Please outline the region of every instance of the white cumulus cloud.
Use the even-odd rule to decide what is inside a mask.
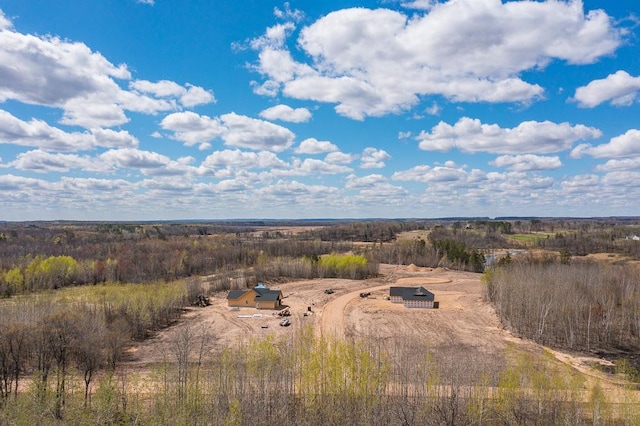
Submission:
[[[171,176],[184,175],[189,172],[194,171],[193,167],[188,164],[194,160],[190,157],[185,157],[174,160],[164,155],[155,152],[128,148],[123,149],[109,150],[99,155],[98,159],[114,171],[122,168],[140,170],[144,175],[161,176]]]
[[[325,157],[325,161],[328,163],[337,164],[349,164],[353,162],[357,156],[350,154],[337,151],[328,153]]]
[[[377,174],[371,174],[363,177],[359,177],[353,174],[347,176],[346,181],[347,181],[345,187],[348,189],[361,189],[372,188],[379,184],[386,183],[387,179],[383,175]]]
[[[339,114],[355,119],[397,113],[412,107],[425,95],[441,95],[455,101],[470,102],[530,102],[545,95],[542,86],[522,80],[522,72],[541,69],[555,59],[574,64],[589,64],[613,52],[621,44],[622,32],[614,27],[610,17],[601,10],[585,12],[581,1],[517,2],[504,2],[497,0],[458,0],[445,2],[413,2],[413,6],[424,10],[410,16],[388,9],[351,8],[334,11],[301,29],[296,45],[310,58],[308,63],[297,61],[287,47],[286,40],[295,30],[294,25],[270,27],[264,36],[254,41],[253,48],[259,51],[256,69],[266,77],[264,83],[255,87],[256,92],[275,94],[280,91],[286,96],[335,104]]]
[[[640,169],[640,155],[635,158],[630,158],[618,160],[609,160],[604,164],[596,166],[595,170],[598,171],[605,172],[627,170],[636,170]]]
[[[22,146],[36,147],[43,150],[54,151],[77,151],[88,150],[98,147],[138,147],[138,140],[126,131],[117,131],[110,129],[96,129],[85,132],[66,132],[41,120],[35,119],[28,121],[23,121],[4,110],[0,110],[0,144],[12,144]]]
[[[8,100],[63,109],[62,123],[88,128],[117,126],[128,122],[127,111],[150,114],[177,109],[178,102],[187,107],[214,101],[213,94],[200,87],[189,85],[182,87],[173,82],[163,81],[153,83],[142,81],[134,81],[129,84],[131,91],[120,86],[130,81],[132,76],[126,64],[114,65],[100,53],[93,51],[84,43],[65,40],[55,36],[39,36],[17,32],[4,15],[0,15],[0,96],[0,103]]]
[[[217,151],[209,155],[203,162],[201,166],[205,168],[212,169],[225,168],[230,167],[248,169],[281,169],[287,167],[287,163],[278,158],[276,154],[267,151],[253,152],[249,152],[238,150],[224,150],[222,151]]]
[[[348,173],[352,171],[352,168],[334,163],[330,163],[319,159],[308,158],[303,160],[295,159],[292,162],[292,169],[283,174],[291,176],[307,176],[330,175]]]
[[[234,113],[230,113],[214,118],[190,112],[181,112],[168,115],[160,122],[163,129],[173,131],[173,138],[184,142],[189,146],[197,144],[206,144],[218,138],[222,139],[227,146],[279,152],[287,149],[294,143],[295,135],[289,129],[269,122]]]
[[[558,156],[541,156],[530,154],[523,155],[507,155],[498,157],[490,163],[498,167],[508,168],[513,171],[520,171],[524,172],[529,171],[554,170],[559,168],[562,166],[562,162]]]
[[[617,171],[608,173],[602,178],[602,182],[607,185],[615,186],[620,187],[628,190],[629,188],[636,187],[634,188],[640,187],[640,171]]]
[[[640,130],[636,129],[631,129],[622,135],[612,138],[609,143],[593,146],[589,144],[581,144],[574,148],[571,153],[571,158],[579,158],[586,155],[596,158],[620,158],[640,156]]]
[[[526,121],[513,128],[502,128],[496,124],[483,124],[480,120],[462,117],[453,125],[441,122],[432,128],[430,132],[422,131],[416,138],[419,142],[419,147],[424,150],[445,152],[455,148],[467,153],[478,152],[484,152],[502,154],[548,153],[563,151],[571,148],[574,142],[581,140],[598,138],[602,134],[600,130],[582,125],[572,125],[566,122],[558,124],[548,121],[539,122],[535,121]]]
[[[0,190],[5,191],[28,191],[32,189],[46,189],[48,183],[43,180],[20,176],[16,176],[11,174],[6,175],[0,175]]]
[[[141,92],[153,94],[154,96],[159,97],[179,96],[185,93],[186,89],[173,81],[163,80],[155,82],[144,80],[136,80],[129,83],[130,88],[134,89]]]
[[[314,138],[308,138],[301,142],[300,146],[296,148],[295,152],[301,154],[317,154],[334,152],[340,149],[334,144],[328,141],[319,141]]]
[[[311,119],[311,114],[309,110],[305,108],[293,108],[287,105],[280,104],[264,110],[258,115],[268,120],[279,120],[289,122],[300,123],[307,122]]]
[[[437,0],[413,0],[413,1],[401,3],[403,7],[411,9],[417,9],[428,10],[432,8],[437,2]]]
[[[80,156],[73,154],[52,153],[39,150],[30,151],[18,154],[16,160],[8,164],[9,167],[39,173],[47,173],[51,172],[64,173],[72,169],[95,170],[95,163],[91,157],[85,156]]]
[[[2,10],[0,10],[0,30],[11,29],[13,25],[12,25],[11,21],[7,18]]]
[[[284,2],[284,8],[280,9],[276,7],[274,9],[274,14],[277,18],[291,20],[295,22],[301,21],[304,17],[304,12],[296,9],[291,9],[289,2]]]
[[[256,150],[265,150],[277,152],[283,151],[287,149],[293,144],[295,136],[290,130],[272,123],[233,113],[221,115],[220,118],[228,130],[221,136],[227,145],[242,148],[248,148]]]
[[[407,170],[395,172],[392,176],[392,180],[403,181],[427,182],[431,183],[436,182],[458,182],[465,181],[469,175],[464,166],[460,166],[453,164],[447,164],[445,165],[430,166],[428,165],[419,165]]]
[[[364,149],[362,154],[360,158],[361,163],[360,167],[364,169],[377,168],[385,168],[385,161],[391,159],[391,156],[384,150],[371,147],[368,147]]]
[[[205,104],[211,103],[216,101],[216,100],[212,92],[201,87],[188,84],[186,86],[186,92],[180,96],[180,102],[183,106],[188,107],[192,107]]]
[[[605,102],[609,102],[613,105],[620,106],[629,106],[636,100],[640,89],[640,77],[633,77],[625,71],[620,70],[613,74],[611,74],[604,79],[595,80],[584,86],[577,88],[575,94],[574,98],[581,107],[590,108],[597,106]]]
[[[117,150],[109,150],[98,157],[108,163],[112,163],[120,167],[137,169],[144,168],[154,168],[163,167],[171,161],[169,157],[153,152],[134,149],[121,149]]]
[[[338,192],[336,188],[319,185],[310,185],[296,181],[290,181],[280,180],[273,184],[259,189],[256,192],[257,194],[288,199],[302,197],[320,197],[334,195]]]
[[[197,144],[207,143],[221,136],[227,129],[222,123],[220,119],[204,116],[193,112],[188,111],[170,114],[163,119],[160,124],[163,129],[172,131],[174,138],[183,142],[190,146]]]

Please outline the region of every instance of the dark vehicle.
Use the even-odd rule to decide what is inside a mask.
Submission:
[[[282,317],[286,317],[291,315],[290,309],[291,308],[287,307],[278,312],[278,315]]]
[[[323,293],[328,294],[333,294],[334,292],[334,290],[330,288],[323,291],[325,292]]]

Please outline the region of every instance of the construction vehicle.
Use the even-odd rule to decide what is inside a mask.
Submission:
[[[206,296],[201,294],[196,297],[196,298],[192,304],[195,306],[205,307],[211,305],[210,299]]]
[[[361,298],[366,298],[371,295],[371,292],[361,292],[360,295]]]
[[[287,307],[278,312],[278,315],[282,317],[286,317],[291,315],[290,309],[291,308]]]

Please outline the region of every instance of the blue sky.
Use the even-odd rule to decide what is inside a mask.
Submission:
[[[325,1],[137,0],[100,1],[0,0],[0,220],[146,220],[280,218],[384,218],[466,216],[601,216],[638,215],[640,204],[640,9],[635,1],[509,1],[489,0]]]

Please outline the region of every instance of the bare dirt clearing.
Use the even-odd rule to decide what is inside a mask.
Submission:
[[[194,346],[204,338],[206,352],[214,353],[228,346],[245,342],[249,339],[271,335],[277,337],[291,335],[302,327],[311,326],[317,335],[333,335],[340,338],[375,338],[388,341],[411,338],[434,349],[445,348],[463,350],[471,355],[503,362],[507,345],[511,343],[528,352],[540,354],[544,348],[529,341],[520,339],[503,329],[493,308],[484,298],[484,287],[478,274],[441,269],[421,268],[410,266],[380,265],[380,277],[363,281],[340,279],[318,279],[292,282],[275,286],[283,291],[285,305],[291,307],[290,327],[279,327],[280,318],[275,311],[246,308],[232,310],[227,306],[226,293],[215,295],[210,306],[202,308],[189,308],[179,323],[159,332],[155,337],[139,343],[130,349],[123,368],[144,369],[154,364],[173,360],[174,347],[185,335],[190,335]],[[386,299],[389,287],[394,285],[403,286],[423,286],[433,293],[440,309],[407,309]],[[553,351],[557,359],[585,374],[601,359],[575,356]],[[368,298],[361,298],[360,294],[364,290],[372,293]],[[326,289],[334,289],[334,294],[325,294]]]
[[[224,292],[212,298],[211,306],[200,308],[189,308],[179,323],[158,333],[155,337],[139,343],[129,350],[130,360],[127,365],[140,367],[165,361],[171,357],[172,347],[187,331],[196,336],[206,331],[209,352],[246,340],[250,337],[288,335],[305,326],[312,326],[317,334],[341,337],[416,337],[432,345],[451,345],[462,344],[482,347],[491,352],[501,352],[504,347],[504,338],[494,336],[504,334],[498,327],[498,320],[490,306],[483,299],[479,274],[409,266],[380,265],[380,277],[363,281],[340,279],[320,279],[291,282],[275,286],[284,293],[283,303],[291,310],[291,327],[280,327],[277,312],[252,308],[229,309]],[[440,303],[440,310],[407,309],[386,299],[391,285],[408,286],[423,286],[433,292]],[[362,298],[358,295],[364,290],[371,292],[369,298]],[[326,289],[332,289],[334,294],[325,294]]]

